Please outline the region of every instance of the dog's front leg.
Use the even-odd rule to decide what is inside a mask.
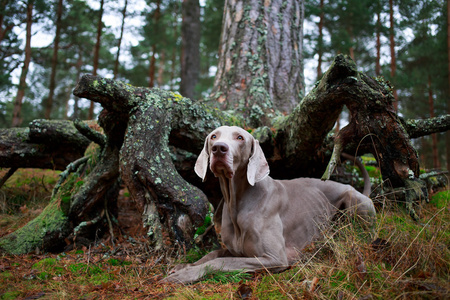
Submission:
[[[209,253],[196,262],[195,263],[181,264],[180,264],[176,266],[171,270],[170,270],[169,274],[172,274],[188,267],[192,266],[196,266],[204,263],[217,258],[222,257],[231,256],[231,255],[228,250],[224,249],[219,249],[221,250],[216,250]]]

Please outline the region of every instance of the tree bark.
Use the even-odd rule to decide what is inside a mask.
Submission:
[[[156,89],[133,88],[122,83],[93,77],[84,76],[74,93],[79,96],[88,98],[101,103],[105,110],[116,114],[127,115],[129,119],[123,144],[120,154],[120,168],[122,178],[134,200],[137,207],[143,214],[143,223],[156,248],[162,248],[167,242],[164,237],[169,237],[170,242],[189,246],[196,228],[202,224],[207,210],[207,199],[201,191],[184,180],[175,169],[168,146],[169,141],[179,148],[194,152],[199,152],[203,143],[203,139],[207,132],[220,125],[219,117],[209,112],[202,104],[194,102],[177,94]],[[86,206],[80,202],[80,207]]]
[[[200,39],[201,35],[200,12],[200,5],[199,0],[183,0],[182,5],[182,25],[181,29],[182,41],[181,72],[180,93],[185,97],[193,99],[195,98],[195,87],[198,83],[200,71]]]
[[[27,17],[26,34],[25,57],[22,68],[18,89],[14,103],[12,123],[12,127],[19,127],[22,122],[21,113],[22,106],[23,100],[27,86],[26,79],[31,59],[31,31],[33,20],[33,10],[34,2],[33,0],[29,0],[27,4]]]
[[[257,0],[248,1],[225,1],[225,6],[219,54],[218,68],[212,92],[210,98],[218,103],[222,110],[237,110],[244,118],[247,125],[251,127],[257,127],[263,124],[270,126],[270,119],[277,115],[275,111],[289,113],[304,95],[304,83],[302,61],[302,29],[304,10],[302,1],[264,1],[264,6]]]
[[[59,0],[58,3],[56,21],[55,23],[56,29],[53,48],[53,52],[51,70],[49,89],[49,93],[45,107],[45,118],[50,120],[53,103],[53,99],[56,85],[56,71],[58,60],[59,43],[60,37],[61,26],[61,22],[63,6],[63,0]]]
[[[59,121],[35,120],[30,123],[29,128],[20,128],[0,129],[0,168],[36,168],[64,170],[69,163],[82,157],[90,141],[80,134],[70,121]]]

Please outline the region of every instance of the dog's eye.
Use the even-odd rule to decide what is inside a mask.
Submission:
[[[212,141],[214,138],[215,140],[217,136],[215,134],[211,136]]]
[[[244,138],[240,135],[236,138],[239,140],[244,140]]]

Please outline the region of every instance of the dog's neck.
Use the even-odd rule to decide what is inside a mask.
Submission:
[[[232,179],[223,176],[219,176],[219,180],[222,193],[224,201],[227,205],[227,213],[233,224],[235,231],[240,232],[239,227],[237,223],[238,209],[239,205],[242,200],[241,195],[245,195],[245,190],[249,188],[250,186],[247,179],[246,172],[236,172]]]

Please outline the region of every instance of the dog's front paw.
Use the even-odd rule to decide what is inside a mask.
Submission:
[[[181,269],[175,270],[176,269],[171,270],[170,275],[165,278],[161,280],[161,282],[166,283],[181,283],[186,284],[194,282],[201,278],[201,273],[199,268],[195,266],[191,267],[188,265],[178,265],[176,268],[181,266]]]
[[[180,265],[176,265],[172,270],[170,270],[169,274],[172,274],[183,269],[192,265],[193,264],[178,264]]]

